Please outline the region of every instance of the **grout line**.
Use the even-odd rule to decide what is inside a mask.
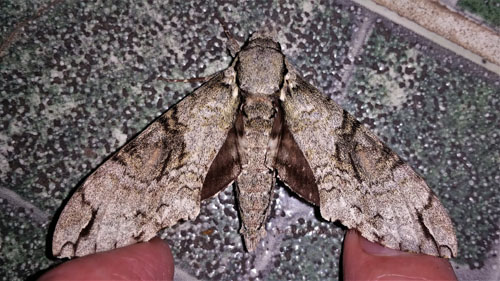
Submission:
[[[400,0],[391,2],[387,0],[350,0],[352,1],[422,36],[446,48],[488,70],[500,75],[500,36],[494,32],[471,21],[459,14],[453,12],[440,5],[431,0]],[[475,52],[469,50],[450,40],[454,40],[466,46]],[[390,10],[386,7],[382,5],[391,6],[395,11]],[[492,62],[484,62],[482,55],[483,56]],[[445,22],[445,18],[453,20]],[[405,15],[407,18],[400,15],[398,13]],[[446,34],[450,39],[445,38]],[[484,46],[480,46],[482,42]]]
[[[49,220],[49,216],[42,210],[37,207],[31,203],[22,198],[19,194],[9,189],[0,186],[0,198],[7,200],[9,204],[15,207],[21,207],[25,209],[27,214],[36,222],[40,224],[46,224]]]
[[[373,24],[376,18],[375,14],[370,14],[366,19],[360,26],[358,31],[356,32],[349,45],[352,48],[348,55],[352,58],[352,62],[345,68],[344,68],[341,79],[343,86],[341,97],[345,97],[352,77],[353,72],[356,70],[356,66],[355,61],[357,57],[361,55],[363,51],[363,47],[367,41],[371,34],[373,30]]]

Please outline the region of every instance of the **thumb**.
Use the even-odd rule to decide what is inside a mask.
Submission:
[[[136,244],[121,248],[105,252],[98,253],[75,259],[64,263],[53,269],[42,276],[38,281],[57,280],[128,280],[173,280],[174,267],[172,254],[168,245],[158,238],[155,238],[148,242]]]
[[[344,242],[343,261],[343,268],[344,280],[427,280],[457,280],[453,270],[448,260],[428,255],[408,253],[386,248],[376,243],[371,242],[360,236],[356,231],[351,230],[347,232]]]

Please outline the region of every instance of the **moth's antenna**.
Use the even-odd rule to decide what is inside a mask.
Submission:
[[[165,78],[160,75],[160,76],[157,77],[158,80],[160,80],[171,83],[175,83],[179,82],[184,83],[188,83],[201,82],[203,83],[211,79],[215,75],[210,75],[206,77],[196,77],[181,79],[173,79]]]
[[[230,55],[234,58],[236,55],[240,50],[240,46],[239,44],[228,30],[226,24],[222,18],[218,16],[216,16],[217,19],[223,28],[226,36],[227,36],[228,40],[227,44],[227,48],[230,52]],[[161,75],[156,78],[160,80],[171,83],[175,83],[179,82],[183,83],[187,82],[190,83],[197,82],[201,82],[203,83],[209,80],[215,76],[217,74],[213,74],[205,77],[196,77],[184,79],[173,79],[162,77]]]
[[[227,45],[227,49],[229,50],[232,57],[235,57],[238,52],[240,51],[240,47],[239,43],[235,39],[229,31],[225,22],[221,17],[217,16],[216,17],[217,19],[223,28],[224,31],[226,36],[228,39]]]

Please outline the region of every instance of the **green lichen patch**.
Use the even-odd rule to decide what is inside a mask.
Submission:
[[[480,16],[490,23],[500,28],[500,0],[460,0],[457,2],[457,6],[469,11]]]

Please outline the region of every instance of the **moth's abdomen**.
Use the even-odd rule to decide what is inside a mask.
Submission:
[[[266,155],[266,151],[273,122],[273,113],[274,109],[272,103],[267,99],[256,99],[248,98],[242,109],[244,113],[244,131],[239,140],[239,151],[242,161],[242,170],[237,180],[238,203],[242,221],[242,226],[240,231],[244,238],[246,247],[250,251],[254,250],[260,240],[265,234],[265,225],[269,211],[271,199],[272,189],[274,185],[274,175],[270,169],[265,165]]]
[[[248,251],[253,251],[262,237],[264,237],[266,233],[265,228],[270,204],[272,188],[274,184],[273,174],[266,171],[253,171],[249,170],[244,174],[242,173],[238,179],[238,201],[242,222],[242,226],[240,232],[243,236],[245,241],[245,245]]]

